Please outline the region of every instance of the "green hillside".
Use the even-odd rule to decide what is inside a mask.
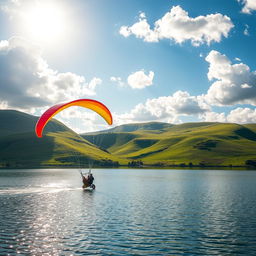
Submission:
[[[104,131],[99,132],[95,132],[83,134],[81,135],[92,135],[106,133],[113,133],[128,132],[145,131],[153,133],[160,133],[164,131],[169,128],[175,126],[172,124],[160,122],[148,122],[146,123],[138,123],[126,124],[118,126],[115,127]]]
[[[176,165],[215,166],[244,166],[246,161],[249,160],[256,165],[256,124],[247,124],[243,125],[228,123],[218,123],[208,122],[188,123],[175,125],[171,124],[154,122],[122,125],[108,130],[80,135],[79,135],[58,121],[54,120],[48,123],[42,139],[35,136],[34,129],[38,117],[11,110],[0,110],[0,167],[37,167],[78,166],[86,168],[90,165],[97,166],[114,166],[118,163],[122,165],[126,165],[130,162],[141,162],[145,165],[178,166]]]
[[[199,123],[188,123],[177,125],[164,126],[159,132],[149,128],[145,129],[146,125],[143,124],[138,128],[130,132],[117,132],[119,127],[99,133],[83,135],[83,137],[92,142],[101,142],[100,146],[108,151],[112,154],[121,158],[126,158],[130,161],[142,160],[144,164],[178,165],[191,163],[195,165],[207,166],[211,165],[215,166],[240,165],[245,165],[245,160],[256,160],[256,124],[250,124],[243,125],[224,123],[212,123],[203,122]],[[123,124],[121,131],[127,130]],[[100,136],[104,137],[104,140],[99,140]]]
[[[119,159],[89,142],[58,121],[54,120],[48,123],[45,129],[43,138],[37,138],[35,134],[34,129],[38,117],[37,117],[20,112],[11,110],[0,110],[0,166],[17,167],[29,167],[52,166],[75,166],[88,167],[88,165],[101,166],[112,165],[114,161],[118,161]]]

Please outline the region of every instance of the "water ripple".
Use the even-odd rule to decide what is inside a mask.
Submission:
[[[26,171],[19,171],[19,183],[14,181],[18,178],[14,171],[0,175],[0,255],[133,255],[255,255],[256,251],[255,237],[256,233],[256,206],[255,202],[256,190],[254,183],[256,172],[244,172],[242,176],[236,172],[218,171],[144,170],[96,170],[95,175],[98,189],[92,193],[81,190],[80,177],[72,170],[42,170]]]

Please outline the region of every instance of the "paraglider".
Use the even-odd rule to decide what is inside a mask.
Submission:
[[[35,130],[36,135],[40,138],[43,136],[43,132],[45,127],[50,120],[57,114],[63,110],[72,106],[78,106],[90,109],[94,111],[100,115],[110,126],[113,122],[111,113],[109,110],[105,105],[98,101],[90,99],[79,99],[77,100],[76,100],[65,103],[58,104],[53,106],[44,112],[36,123]],[[93,184],[94,178],[90,170],[87,177],[84,176],[81,171],[80,171],[82,178],[83,183],[83,187],[84,189],[89,187],[90,188],[95,189],[95,185]]]
[[[103,104],[98,101],[89,99],[80,99],[69,102],[58,104],[53,106],[44,112],[37,122],[35,129],[36,134],[38,137],[42,137],[42,134],[44,129],[46,125],[50,120],[54,116],[63,110],[72,106],[79,106],[90,109],[94,111],[104,118],[106,122],[110,125],[112,125],[112,121],[113,122],[111,113],[107,107]]]

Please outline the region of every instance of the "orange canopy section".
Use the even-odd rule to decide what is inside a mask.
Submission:
[[[94,111],[104,118],[106,122],[110,125],[112,124],[112,117],[111,113],[107,107],[103,104],[95,100],[87,99],[80,99],[66,103],[63,103],[55,105],[44,112],[37,122],[35,129],[35,134],[36,132],[37,137],[42,137],[42,134],[44,129],[46,125],[50,120],[54,116],[63,110],[72,106],[78,106],[90,109]]]

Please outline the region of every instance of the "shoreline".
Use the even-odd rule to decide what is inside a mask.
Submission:
[[[156,166],[152,165],[142,166],[129,166],[125,165],[115,166],[95,166],[90,168],[88,167],[84,167],[71,165],[67,166],[67,165],[63,166],[53,165],[48,165],[44,166],[26,166],[12,167],[14,166],[6,167],[0,167],[0,170],[8,170],[29,169],[79,169],[155,169],[162,170],[160,169],[166,170],[170,169],[170,170],[174,169],[183,170],[242,170],[240,171],[247,170],[256,171],[256,167],[248,166],[237,165],[235,166],[202,166],[196,165],[192,167],[186,166],[180,166],[176,165],[168,166]]]

